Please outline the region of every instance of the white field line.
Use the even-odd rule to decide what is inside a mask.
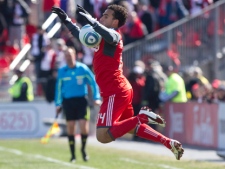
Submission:
[[[145,165],[153,166],[153,164],[149,163],[142,162],[128,158],[120,158],[121,161],[125,161],[131,163]],[[154,164],[154,167],[156,165],[162,168],[169,169],[181,169],[183,168],[178,168],[166,165],[162,164]]]
[[[55,163],[66,166],[73,168],[80,169],[98,169],[96,168],[90,167],[81,165],[73,164],[66,162],[61,161],[50,157],[44,156],[37,154],[33,154],[23,153],[22,151],[14,149],[11,149],[3,147],[0,146],[0,151],[3,151],[17,155],[25,156],[30,157],[36,158],[37,159],[41,159],[41,160]]]

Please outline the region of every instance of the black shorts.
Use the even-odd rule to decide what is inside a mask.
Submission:
[[[77,97],[75,98],[63,99],[62,107],[67,121],[70,120],[78,120],[82,119],[89,120],[90,118],[90,109],[88,105],[87,99],[84,97]]]

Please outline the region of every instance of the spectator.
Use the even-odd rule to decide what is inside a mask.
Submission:
[[[212,84],[214,91],[214,101],[217,102],[225,102],[225,81],[220,81],[222,80],[215,79],[212,83]]]
[[[146,65],[146,81],[143,92],[143,100],[142,104],[146,106],[151,107],[152,111],[157,112],[158,112],[158,110],[160,103],[159,95],[162,90],[164,89],[165,83],[167,79],[167,76],[165,75],[159,62],[154,60],[149,60],[147,64]]]
[[[134,116],[137,116],[142,106],[141,104],[142,100],[142,94],[143,88],[145,84],[144,69],[140,66],[134,66],[134,67],[132,71],[129,75],[128,77],[128,81],[129,81],[133,89],[133,95],[132,104],[134,112]],[[135,135],[133,135],[133,140],[137,141],[142,139]]]
[[[142,22],[137,15],[138,14],[134,11],[129,15],[128,20],[126,24],[122,29],[123,34],[124,32],[125,40],[125,44],[128,44],[135,41],[143,38],[147,35],[147,31],[146,27]]]
[[[195,16],[201,13],[204,8],[208,6],[212,3],[212,0],[190,0],[190,5],[191,3],[190,7],[191,6],[190,10],[190,14],[193,16]]]
[[[52,71],[55,69],[56,65],[56,54],[52,46],[51,42],[48,44],[47,45],[44,50],[44,55],[42,61],[41,59],[40,72],[40,77],[39,75],[40,79],[38,80],[40,80],[42,87],[43,92],[44,90],[44,94],[46,94],[46,89],[47,79],[52,75]]]
[[[159,24],[158,18],[159,16],[158,17],[159,11],[158,13],[159,9],[159,8],[161,0],[149,0],[149,7],[150,11],[152,11],[153,26],[153,30],[156,31],[154,30],[158,30],[159,26],[158,24]]]
[[[25,33],[25,26],[27,22],[28,17],[30,12],[30,9],[26,2],[22,0],[14,0],[10,6],[8,6],[9,14],[9,18],[6,19],[10,21],[9,26],[9,42],[10,46],[14,46],[15,43],[17,43],[20,50],[23,46],[23,40]],[[9,2],[8,4],[10,4]]]
[[[107,4],[108,3],[104,0],[84,0],[86,1],[82,1],[84,2],[80,4],[79,5],[84,7],[89,13],[91,15],[96,18],[100,18],[101,16],[102,11],[104,11]],[[77,21],[77,22],[81,24],[82,25],[88,24],[87,23],[87,22],[81,18],[79,14],[76,15]]]
[[[67,47],[64,40],[60,38],[58,40],[57,38],[56,45],[57,43],[56,56],[56,66],[57,68],[61,68],[65,66],[66,64],[65,53],[65,49],[66,51]]]
[[[164,89],[165,82],[167,78],[167,76],[163,73],[162,68],[159,62],[155,60],[149,60],[147,64],[146,65],[146,73],[145,71],[146,80],[145,85],[142,92],[143,93],[142,102],[142,106],[147,106],[151,108],[154,113],[155,111],[158,115],[159,113],[160,102],[159,96],[160,92]],[[153,129],[157,130],[157,126],[150,124],[150,125]]]
[[[177,73],[175,73],[173,66],[167,66],[169,67],[165,67],[165,73],[167,74],[168,78],[165,84],[165,91],[160,93],[160,100],[163,102],[171,101],[172,102],[187,102],[186,91],[184,81],[181,76]]]
[[[75,9],[76,4],[75,6],[75,1],[73,0],[60,0],[60,6],[68,15],[71,19],[75,19],[75,15],[76,7]]]
[[[183,73],[182,71],[182,77],[185,83],[186,93],[188,99],[191,100],[193,96],[192,89],[193,85],[198,84],[200,84],[199,79],[194,77],[193,78],[193,73],[189,68],[187,71],[186,69]]]
[[[12,97],[12,101],[14,102],[23,101],[32,101],[34,99],[33,88],[31,80],[27,77],[23,76],[23,72],[17,69],[16,71],[15,69],[15,74],[17,75],[17,79],[16,81],[8,91]]]
[[[33,58],[32,59],[34,62],[35,70],[35,74],[38,79],[40,76],[40,68],[41,62],[44,56],[44,50],[46,46],[46,45],[50,43],[50,39],[48,38],[47,33],[43,30],[41,26],[38,26],[37,28],[37,32],[33,34],[31,42],[31,54]]]
[[[49,77],[48,77],[46,85],[46,90],[45,97],[46,101],[50,103],[54,101],[55,95],[55,88],[57,76],[57,69],[53,69],[52,72],[51,76]]]
[[[160,2],[159,13],[159,17],[158,19],[159,23],[159,27],[162,28],[177,21],[182,18],[188,15],[189,13],[184,6],[182,1],[180,0],[161,0]]]
[[[0,14],[0,52],[4,51],[3,50],[4,45],[5,46],[6,37],[7,25],[4,17],[1,11]]]
[[[138,15],[138,16],[141,20],[144,25],[145,25],[149,35],[151,33],[153,32],[153,21],[151,12],[149,12],[148,6],[145,4],[141,2],[139,2],[137,6],[138,12],[137,11]]]
[[[200,67],[195,67],[193,71],[193,77],[198,79],[201,84],[204,85],[208,84],[209,82],[207,78],[205,77],[204,76],[202,71]]]
[[[191,100],[194,101],[199,102],[197,103],[202,103],[207,101],[207,97],[205,89],[203,86],[196,83],[196,85],[195,83],[192,87],[192,91],[193,95]]]
[[[141,104],[142,98],[142,94],[143,88],[145,84],[144,69],[142,67],[138,66],[134,66],[133,70],[132,71],[128,77],[128,79],[130,83],[134,90],[133,91],[133,97],[132,104],[134,111],[134,116],[137,116],[142,106]]]
[[[211,84],[210,86],[209,82],[203,75],[201,68],[197,67],[191,67],[188,71],[183,73],[183,77],[185,82],[185,86],[187,94],[188,99],[193,100],[193,99],[195,100],[196,99],[192,92],[193,92],[193,86],[196,84],[198,84],[199,87],[198,87],[195,86],[196,91],[199,88],[200,88],[205,91],[211,91]]]

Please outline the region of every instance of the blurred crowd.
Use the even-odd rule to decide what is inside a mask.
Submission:
[[[0,0],[0,44],[2,51],[6,41],[8,46],[13,46],[16,42],[20,50],[23,46],[24,40],[24,36],[27,35],[29,39],[34,30],[27,28],[31,25],[36,27],[33,29],[35,29],[45,21],[50,15],[52,6],[58,6],[62,8],[71,18],[75,20],[82,25],[86,24],[76,13],[76,4],[83,6],[91,15],[97,18],[100,18],[107,5],[112,3],[119,4],[124,6],[128,9],[129,13],[129,17],[127,23],[121,30],[124,36],[125,45],[127,44],[139,39],[140,39],[153,32],[179,20],[189,15],[196,15],[200,13],[206,7],[219,0],[109,0],[105,1],[101,0],[88,0],[84,1],[78,0],[44,0],[40,1],[34,0]],[[41,11],[43,14],[43,19],[36,21],[35,25],[33,25],[34,19],[30,17],[34,12],[32,9],[32,5],[42,2]],[[37,15],[41,15],[38,12]]]
[[[214,3],[219,0],[127,0],[71,0],[44,0],[40,1],[32,0],[0,0],[0,50],[2,54],[0,60],[0,70],[9,64],[23,47],[27,43],[31,43],[30,57],[28,57],[32,62],[34,66],[34,71],[37,81],[37,88],[36,95],[43,95],[48,91],[46,87],[48,81],[55,77],[55,73],[57,69],[65,65],[64,50],[67,47],[74,47],[77,53],[77,59],[92,68],[93,49],[88,48],[83,45],[69,33],[68,29],[62,26],[59,31],[55,34],[53,38],[49,38],[47,34],[55,23],[60,20],[55,19],[53,23],[47,29],[43,29],[42,25],[47,18],[51,15],[51,6],[59,6],[64,10],[72,20],[81,26],[87,24],[76,14],[76,4],[83,6],[90,14],[96,18],[100,18],[107,5],[112,3],[122,5],[128,9],[129,15],[127,22],[121,29],[125,45],[135,41],[141,39],[150,34],[189,15],[192,16],[199,14],[206,7]],[[168,71],[175,73],[175,71],[167,66],[162,67],[159,62],[150,60],[146,64],[141,61],[136,62],[132,72],[129,75],[129,79],[134,88],[134,108],[139,110],[141,105],[145,104],[154,109],[158,109],[160,103],[175,99],[171,96],[162,94],[165,89],[165,85],[168,78]],[[208,80],[203,78],[202,71],[198,68],[189,70],[191,71],[183,72],[181,77],[184,81],[185,87],[185,92],[188,100],[196,100],[199,102],[214,102],[217,100],[223,100],[224,82],[217,80],[209,84]],[[33,6],[41,2],[41,11],[37,10],[36,14]],[[40,13],[43,15],[41,20],[33,16],[40,15]],[[167,74],[165,71],[167,67]]]
[[[156,112],[160,111],[160,107],[170,100],[170,102],[181,103],[188,102],[192,101],[200,103],[216,103],[225,101],[225,81],[215,79],[211,82],[205,77],[201,68],[196,66],[191,67],[185,71],[179,72],[173,66],[169,65],[161,65],[157,60],[150,59],[145,63],[139,60],[135,62],[135,65],[131,73],[129,74],[128,79],[133,87],[134,93],[133,105],[135,113],[137,114],[142,106],[148,106],[152,108]]]

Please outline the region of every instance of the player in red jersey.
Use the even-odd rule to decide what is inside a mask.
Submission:
[[[128,15],[127,11],[124,7],[117,5],[112,5],[108,6],[99,21],[99,22],[91,16],[88,12],[78,5],[77,9],[79,13],[94,29],[97,32],[102,36],[102,40],[100,44],[96,49],[94,56],[93,65],[97,83],[99,86],[103,102],[101,106],[97,121],[97,128],[96,135],[99,142],[104,143],[109,143],[129,132],[145,139],[161,143],[172,151],[178,160],[181,158],[184,151],[180,142],[169,138],[156,131],[147,125],[151,123],[165,126],[165,121],[159,116],[146,107],[142,108],[137,116],[133,116],[133,112],[132,101],[133,93],[131,85],[123,74],[122,69],[123,65],[122,60],[123,43],[122,38],[118,29],[125,24]],[[63,10],[54,6],[51,11],[57,14],[62,21],[67,27],[69,29],[73,36],[79,39],[79,32],[80,28],[74,23],[71,22],[71,20]]]

